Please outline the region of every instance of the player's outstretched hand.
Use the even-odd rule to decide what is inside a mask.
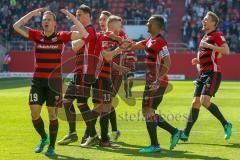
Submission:
[[[66,16],[69,20],[73,20],[71,19],[75,16],[69,12],[69,11],[65,9],[61,9],[60,11],[65,15],[66,15]]]
[[[42,13],[48,10],[45,8],[39,8],[37,9],[36,9],[32,11],[31,12],[33,16],[40,16],[41,14]]]
[[[200,63],[198,59],[199,58],[193,58],[192,61],[192,65],[196,65]]]
[[[123,40],[119,47],[120,48],[124,50],[127,50],[131,48],[133,44],[131,41],[127,40]]]

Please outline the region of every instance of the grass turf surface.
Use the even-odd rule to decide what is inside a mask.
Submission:
[[[151,154],[141,154],[137,151],[150,143],[144,121],[142,120],[141,109],[141,101],[139,98],[134,106],[135,101],[131,100],[126,103],[124,99],[119,98],[119,106],[117,110],[118,127],[121,132],[121,136],[119,140],[120,148],[110,149],[95,147],[87,149],[79,147],[79,142],[66,146],[60,146],[56,145],[56,153],[59,155],[51,159],[87,160],[96,159],[130,159],[142,160],[147,159],[213,159],[211,160],[239,159],[240,151],[240,123],[239,116],[240,110],[239,106],[240,82],[222,82],[220,89],[215,98],[213,98],[213,102],[217,104],[227,120],[231,121],[233,125],[233,133],[230,141],[225,141],[223,137],[223,129],[220,123],[205,109],[201,107],[200,116],[193,129],[188,143],[180,142],[173,151],[168,151],[170,135],[158,127],[158,135],[159,141],[163,152]],[[0,159],[25,159],[23,160],[37,159],[41,160],[49,158],[44,155],[45,149],[43,153],[35,154],[33,150],[39,142],[39,138],[32,125],[30,117],[30,111],[28,105],[28,96],[30,83],[30,79],[18,79],[0,79],[0,114],[1,112],[0,121]],[[173,87],[166,95],[162,103],[158,109],[170,123],[179,128],[184,128],[187,115],[189,111],[194,87],[191,81],[170,81]],[[59,112],[61,120],[59,120],[60,124],[58,136],[58,140],[64,136],[68,131],[68,125],[63,119],[64,112],[61,108]],[[77,121],[77,128],[79,139],[83,134],[86,125],[81,121]],[[42,114],[45,123],[45,127],[48,132],[48,119],[46,107],[43,107]],[[144,87],[139,85],[133,90],[140,90]],[[124,96],[122,88],[120,88],[120,95]],[[97,123],[97,130],[99,130],[99,123]],[[135,94],[140,96],[141,92]]]

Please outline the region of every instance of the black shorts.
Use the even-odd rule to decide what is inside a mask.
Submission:
[[[134,77],[134,72],[129,72],[125,74],[124,75],[124,80],[126,80],[130,77]]]
[[[143,95],[142,107],[144,108],[146,107],[153,108],[155,110],[157,109],[163,98],[163,96],[165,92],[168,85],[167,82],[162,82],[160,86],[157,90],[150,90],[150,89],[149,85],[150,87],[151,82],[147,81],[149,82],[146,82],[145,89]]]
[[[93,103],[95,103],[108,104],[112,102],[112,83],[111,79],[105,78],[103,78],[99,77],[93,85]]]
[[[77,101],[77,103],[87,103],[88,99],[90,96],[91,87],[92,87],[95,82],[95,79],[93,75],[79,74],[78,75],[74,75],[73,79],[72,79],[67,88],[66,91],[64,98],[67,99],[73,100],[76,99]]]
[[[33,79],[32,82],[29,97],[29,105],[32,105],[37,104],[42,106],[46,101],[46,106],[51,107],[56,107],[60,105],[61,105],[62,95],[62,80],[53,80],[52,82],[46,79]],[[55,83],[52,83],[53,82]]]
[[[221,82],[221,78],[222,76],[220,72],[208,72],[206,73],[201,73],[198,79],[196,79],[195,84],[194,98],[195,97],[200,97],[202,95],[206,95],[211,96],[209,97],[215,96],[216,92],[217,92]]]
[[[119,90],[121,86],[123,77],[122,75],[112,75],[111,77],[113,88],[112,92],[112,96],[115,97]]]

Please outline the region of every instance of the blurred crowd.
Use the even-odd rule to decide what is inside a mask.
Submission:
[[[168,19],[172,12],[172,8],[173,4],[172,5],[172,0],[130,0],[132,1],[127,1],[123,16],[126,21],[127,19],[127,23],[130,24],[145,24],[147,19],[152,15],[155,14],[162,14],[165,19],[166,24],[168,21]]]
[[[201,21],[206,12],[210,10],[213,11],[219,15],[221,20],[218,29],[223,32],[232,52],[240,52],[240,0],[221,0],[217,1],[211,0],[185,0],[185,14],[182,18],[182,39],[187,45],[190,50],[195,51],[198,47],[199,42],[202,36],[201,28],[202,26]],[[96,24],[97,17],[102,10],[108,10],[108,0],[40,0],[1,0],[0,3],[0,22],[1,20],[0,29],[0,41],[8,41],[13,40],[17,41],[23,39],[14,32],[12,27],[13,23],[19,19],[28,12],[37,8],[45,6],[54,12],[58,13],[60,8],[67,8],[70,12],[74,14],[78,6],[83,3],[87,4],[92,8],[93,24]],[[167,23],[172,12],[173,0],[131,0],[126,3],[123,15],[124,22],[128,24],[146,24],[146,20],[153,14],[159,14],[163,15],[167,24]],[[57,14],[57,15],[57,19],[62,21],[58,25],[58,30],[68,30],[72,24],[62,14]],[[27,25],[34,28],[38,28],[41,27],[41,17],[34,17]]]
[[[17,40],[21,39],[21,37],[16,35],[17,34],[13,32],[13,28],[12,25],[19,19],[30,11],[34,10],[34,9],[42,7],[46,7],[57,14],[57,20],[61,20],[61,23],[58,23],[57,29],[62,30],[69,29],[72,24],[72,23],[67,20],[67,18],[65,18],[63,14],[59,14],[59,9],[63,8],[67,8],[71,13],[75,14],[76,8],[81,5],[80,4],[84,3],[88,5],[92,8],[93,22],[95,23],[99,10],[99,8],[108,9],[104,7],[106,6],[102,6],[99,4],[106,4],[102,2],[105,0],[50,0],[1,0],[0,3],[1,8],[0,9],[0,15],[1,13],[0,20],[1,21],[0,28],[0,40],[6,40],[8,41],[13,40]],[[41,17],[34,17],[27,25],[34,28],[38,28],[41,27],[40,22],[41,24]]]
[[[61,20],[61,23],[58,23],[57,30],[68,30],[72,24],[72,23],[67,20],[62,14],[58,14],[60,8],[67,8],[71,13],[75,14],[76,8],[83,3],[89,5],[92,9],[92,16],[93,24],[96,24],[97,17],[102,10],[108,10],[108,0],[0,0],[0,7],[1,5],[0,12],[1,16],[0,17],[1,24],[0,25],[0,41],[16,41],[24,39],[17,35],[13,30],[12,25],[19,19],[28,12],[40,7],[46,7],[53,11],[53,12],[57,13],[57,20]],[[166,23],[172,11],[172,0],[133,0],[131,1],[127,1],[123,17],[126,21],[123,22],[128,22],[132,24],[145,24],[147,19],[153,14],[161,14],[165,17]],[[35,17],[26,25],[35,28],[41,27],[40,22],[41,24],[41,17]]]
[[[199,42],[201,39],[203,33],[201,31],[202,26],[201,21],[203,17],[207,11],[212,11],[216,13],[219,17],[220,19],[220,23],[218,27],[218,30],[222,31],[229,45],[231,52],[240,52],[240,1],[238,0],[217,0],[219,1],[211,0],[186,0],[185,3],[185,7],[186,11],[184,16],[182,18],[182,39],[187,45],[189,49],[190,50],[195,51],[198,47]]]

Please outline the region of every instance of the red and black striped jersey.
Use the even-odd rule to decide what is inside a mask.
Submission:
[[[146,67],[146,75],[147,73],[146,79],[151,81],[155,81],[158,78],[160,70],[161,70],[162,66],[162,58],[163,58],[169,55],[169,52],[167,47],[167,43],[160,33],[159,35],[158,35],[154,37],[150,37],[147,39],[141,41],[140,43],[145,46],[145,54],[146,56],[144,60]],[[168,77],[166,76],[162,78],[163,80],[168,81]]]
[[[200,72],[212,71],[215,72],[221,72],[220,67],[218,62],[218,58],[217,58],[219,53],[211,49],[205,48],[204,48],[201,46],[199,46],[198,57],[200,64]],[[202,39],[201,42],[206,42],[213,45],[218,46],[222,46],[226,41],[222,33],[217,31],[214,31],[210,33],[205,35]]]
[[[124,54],[119,54],[121,55],[117,55],[117,56],[113,58],[113,62],[119,65],[123,65],[124,61]],[[122,29],[119,33],[119,35],[121,38],[126,39],[128,38],[124,31]],[[119,71],[113,68],[111,74],[114,75],[119,75],[120,74]],[[124,51],[123,53],[125,53]]]
[[[96,66],[97,62],[98,59],[95,56],[95,49],[96,37],[96,33],[95,28],[91,25],[89,25],[85,27],[85,28],[89,35],[85,38],[83,38],[85,44],[76,54],[76,59],[75,74],[87,74],[94,75],[95,73]]]
[[[127,51],[126,53],[125,51],[124,58],[124,66],[125,66],[131,69],[131,71],[134,71],[135,70],[135,66],[137,57],[136,52],[132,51]]]
[[[34,42],[35,50],[35,69],[34,73],[33,78],[40,78],[44,79],[51,78],[61,78],[62,73],[61,75],[62,70],[61,69],[62,53],[64,49],[66,43],[67,43],[71,40],[71,36],[72,32],[64,31],[57,32],[48,37],[44,35],[43,31],[35,30],[30,28],[28,32],[29,36],[29,40],[30,39]]]
[[[119,46],[119,43],[117,41],[113,40],[109,37],[106,35],[102,33],[99,33],[98,36],[95,48],[95,54],[98,58],[99,56],[99,62],[97,66],[96,72],[96,76],[98,77],[105,78],[109,78],[111,77],[112,61],[108,63],[102,55],[102,51],[104,50],[108,51],[112,51],[113,50]]]

